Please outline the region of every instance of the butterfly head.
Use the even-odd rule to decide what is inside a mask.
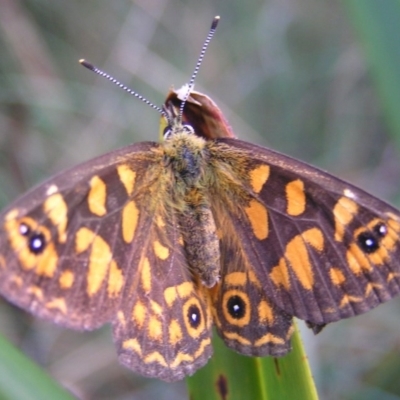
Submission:
[[[193,127],[190,123],[183,121],[182,115],[179,108],[177,108],[170,100],[163,106],[162,121],[161,125],[162,133],[162,141],[167,140],[173,137],[173,136],[182,134],[187,135],[194,135],[195,131]]]

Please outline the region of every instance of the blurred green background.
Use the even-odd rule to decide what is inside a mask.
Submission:
[[[213,16],[220,15],[221,21],[197,79],[196,89],[210,95],[222,109],[239,138],[268,146],[319,166],[358,185],[376,195],[400,206],[400,138],[399,108],[400,50],[400,2],[395,0],[301,0],[248,0],[211,1],[145,0],[84,1],[80,0],[0,0],[0,206],[4,206],[28,188],[64,168],[135,141],[157,140],[159,116],[156,112],[80,66],[77,59],[86,58],[161,106],[169,86],[179,87],[189,79]],[[44,367],[59,381],[82,399],[140,399],[145,398],[186,399],[185,383],[168,384],[139,377],[118,365],[109,329],[84,334],[68,331],[38,320],[0,301],[0,331]],[[394,300],[362,316],[329,326],[316,338],[305,329],[303,336],[321,399],[400,399],[400,302]]]

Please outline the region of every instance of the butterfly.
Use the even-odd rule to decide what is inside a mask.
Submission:
[[[206,363],[212,354],[211,338],[213,325],[228,347],[248,356],[281,356],[289,352],[293,317],[303,319],[316,334],[328,323],[363,313],[397,295],[400,290],[400,212],[393,207],[340,179],[309,165],[269,149],[237,139],[216,104],[206,95],[195,92],[189,84],[189,89],[169,92],[162,111],[162,141],[136,143],[93,159],[51,178],[19,198],[0,214],[0,293],[13,303],[40,317],[73,329],[91,330],[110,322],[120,362],[145,376],[175,381],[192,374]]]

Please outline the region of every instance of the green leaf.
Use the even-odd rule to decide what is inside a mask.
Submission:
[[[6,339],[0,333],[0,399],[3,400],[49,400],[53,399],[62,400],[71,400],[75,399],[67,390],[62,387],[42,369],[16,348]]]
[[[227,348],[218,336],[214,334],[214,356],[207,365],[193,376],[187,379],[189,398],[193,400],[201,399],[214,400],[227,399],[231,400],[240,399],[255,399],[260,400],[269,399],[278,400],[282,399],[311,400],[318,399],[318,397],[304,349],[296,325],[292,340],[293,350],[287,355],[281,358],[267,357],[262,358],[242,356]]]

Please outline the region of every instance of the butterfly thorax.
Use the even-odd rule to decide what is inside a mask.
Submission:
[[[198,275],[203,284],[210,288],[219,280],[220,268],[219,241],[217,236],[215,223],[212,213],[208,196],[207,179],[207,171],[209,163],[209,153],[205,140],[184,128],[180,130],[176,129],[162,144],[164,155],[164,163],[167,174],[172,180],[171,192],[174,204],[179,206],[177,210],[179,223],[185,250],[192,272]]]
[[[201,185],[202,177],[206,166],[207,158],[206,142],[203,138],[196,136],[196,135],[185,130],[182,130],[172,134],[163,142],[164,158],[165,164],[170,167],[176,180],[176,184],[180,186],[177,188],[184,192],[188,187],[192,187]]]

